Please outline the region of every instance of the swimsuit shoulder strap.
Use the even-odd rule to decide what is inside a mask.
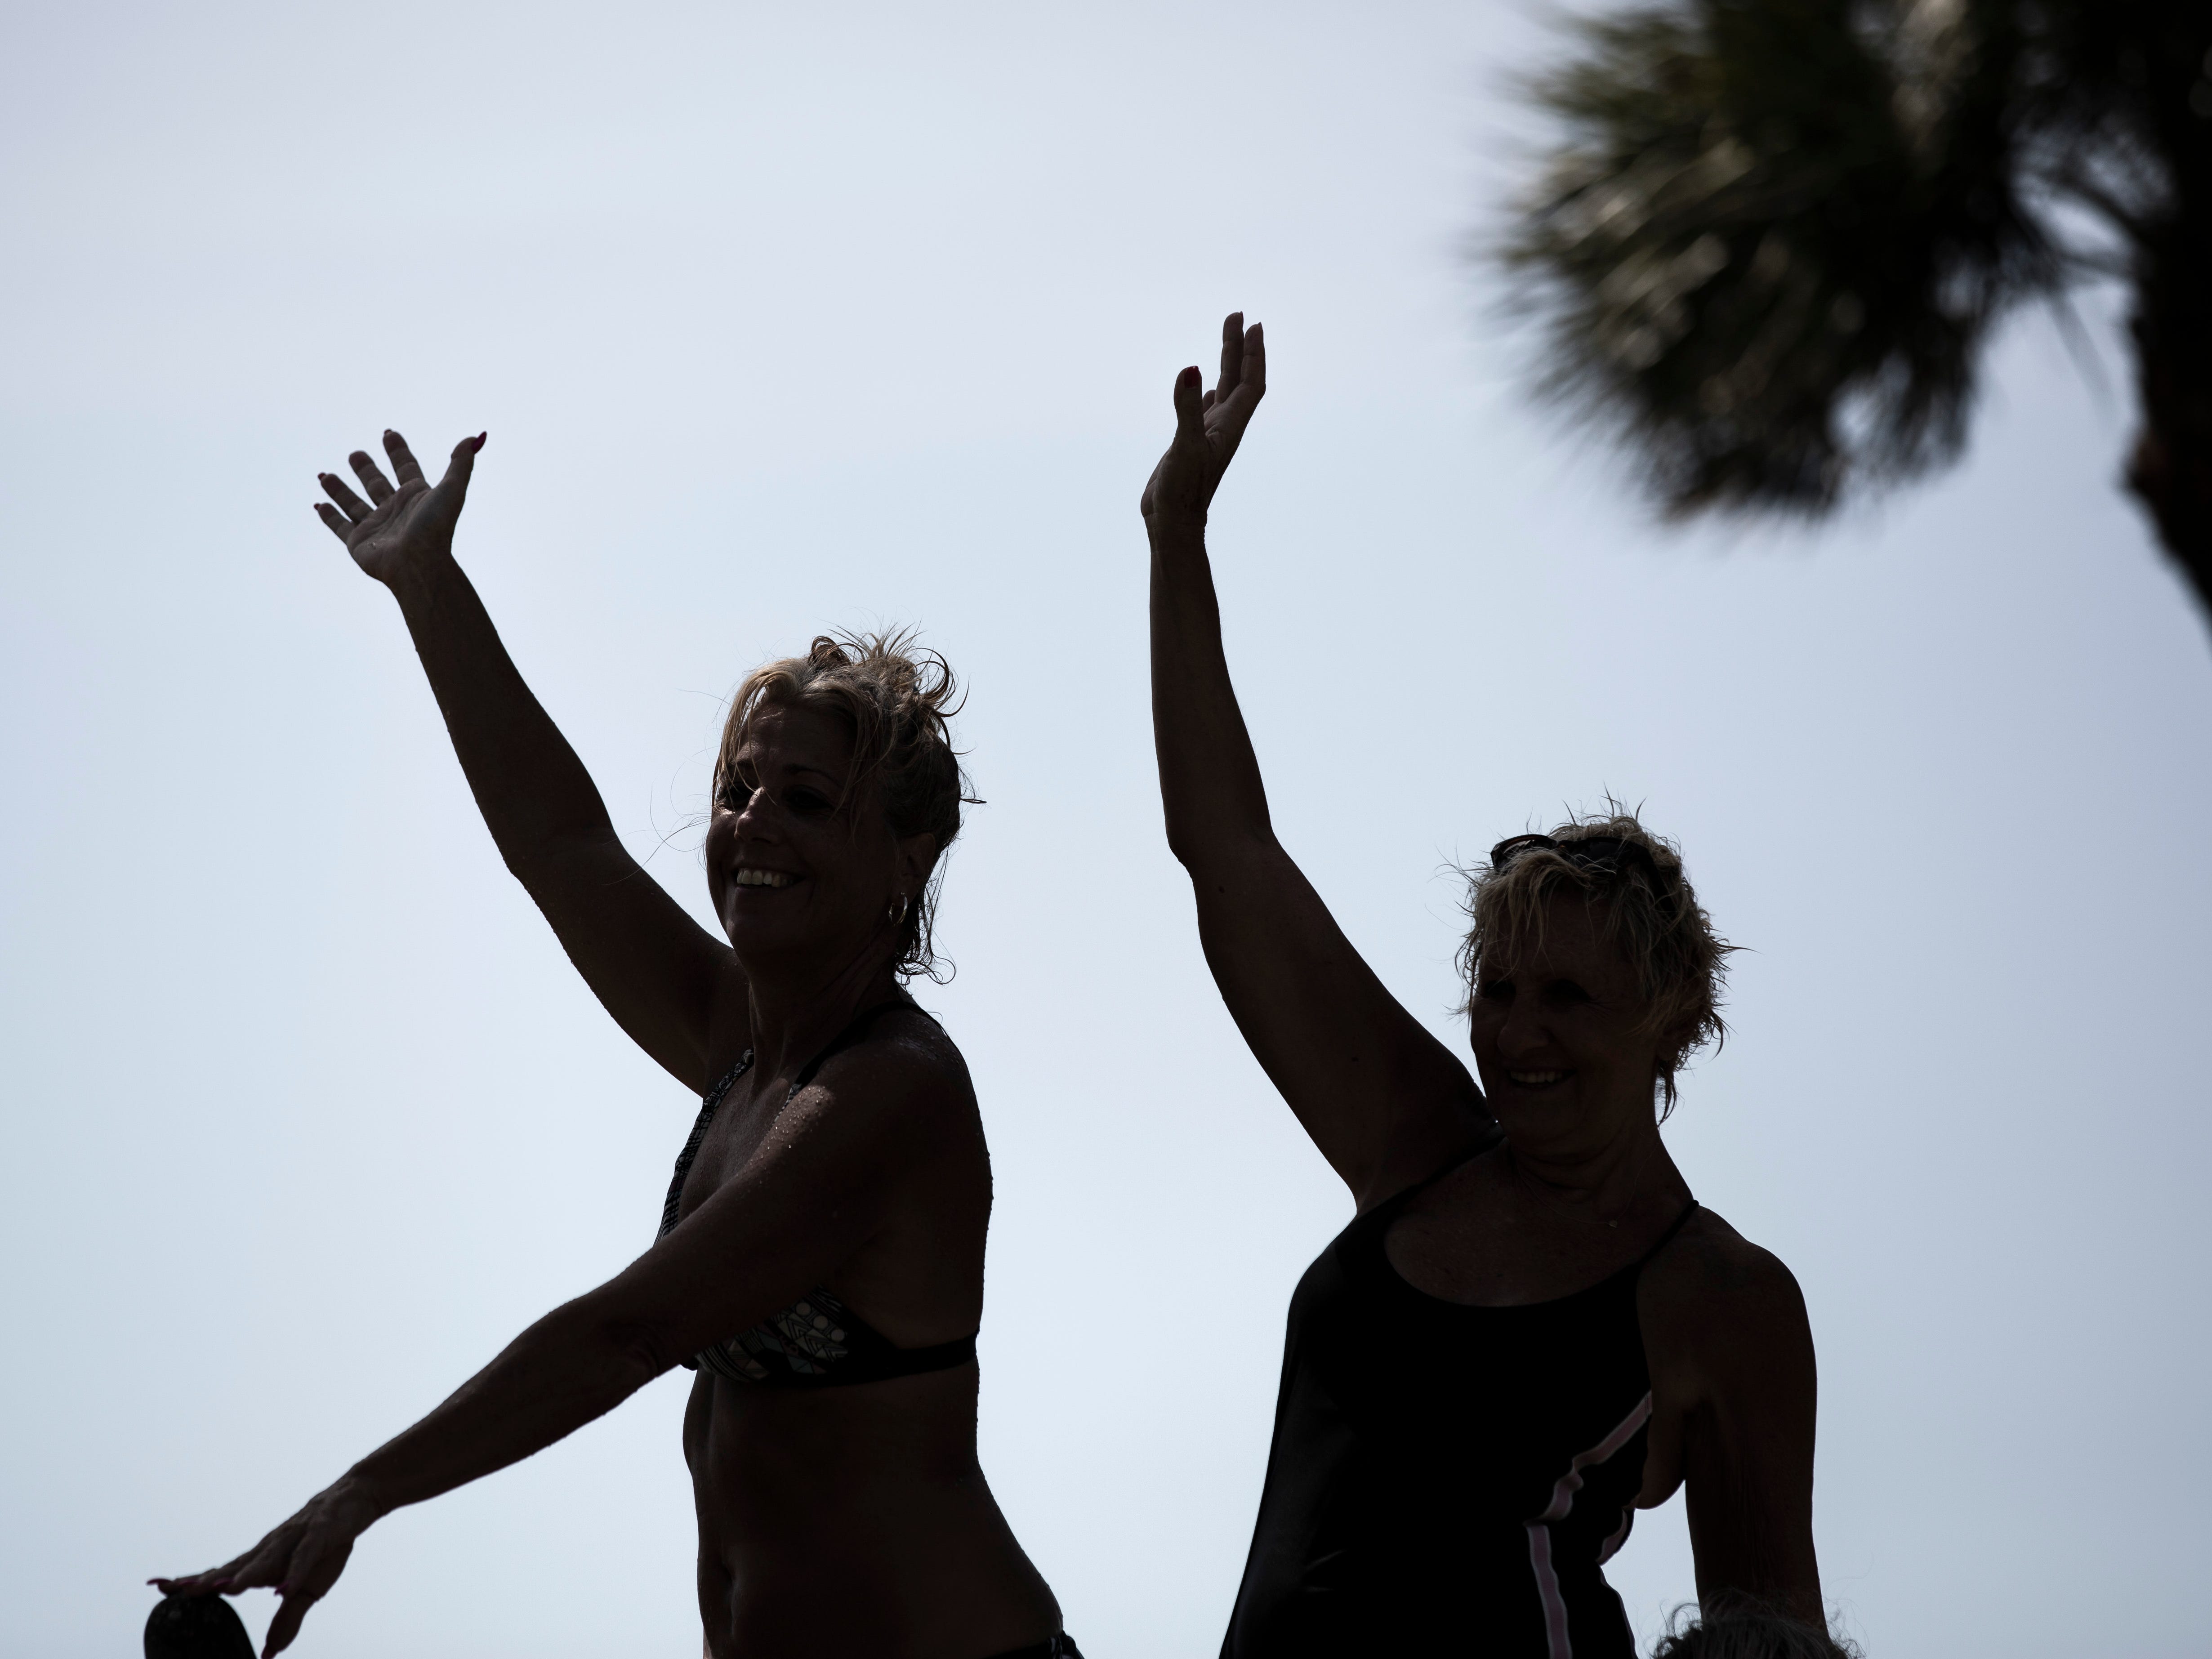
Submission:
[[[1632,1267],[1638,1270],[1646,1265],[1676,1237],[1699,1207],[1698,1201],[1692,1197],[1676,1218],[1644,1255]]]
[[[702,1111],[710,1114],[719,1106],[734,1084],[753,1064],[754,1052],[749,1046],[728,1072],[712,1085],[702,1098]]]
[[[896,1009],[910,1010],[936,1021],[908,997],[901,996],[883,1000],[860,1012],[848,1024],[803,1066],[794,1079],[787,1098],[793,1097],[812,1081],[818,1070],[829,1059],[859,1042],[883,1014]]]
[[[710,1087],[704,1096],[691,1131],[677,1159],[663,1207],[658,1237],[664,1237],[676,1226],[686,1179],[719,1107],[735,1082],[752,1066],[754,1054],[749,1047],[732,1068]]]

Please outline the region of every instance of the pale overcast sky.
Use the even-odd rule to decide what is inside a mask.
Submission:
[[[13,4],[0,21],[0,1018],[7,1152],[0,1160],[0,1651],[80,1659],[135,1651],[148,1577],[225,1559],[449,1389],[528,1321],[642,1249],[695,1106],[603,1017],[490,847],[392,607],[311,515],[315,473],[396,424],[428,455],[489,428],[459,546],[526,673],[592,767],[630,845],[703,917],[696,834],[721,699],[748,667],[834,625],[918,622],[973,685],[963,733],[983,794],[944,899],[955,982],[922,994],[963,1044],[983,1096],[999,1189],[982,1345],[984,1467],[1091,1659],[1204,1659],[1218,1647],[1252,1526],[1291,1285],[1350,1206],[1249,1059],[1212,992],[1159,823],[1146,702],[1139,486],[1170,429],[1169,385],[1237,306],[1268,325],[1273,387],[1216,512],[1230,648],[1285,839],[1393,989],[1454,1042],[1455,858],[1613,791],[1672,836],[1740,958],[1729,1048],[1691,1074],[1667,1137],[1701,1199],[1788,1261],[1805,1287],[1822,1364],[1816,1529],[1828,1595],[1875,1659],[2178,1659],[2209,1647],[2207,1113],[2209,635],[2114,483],[2131,419],[2106,303],[2089,306],[2110,388],[2100,396],[2038,319],[2006,334],[1966,467],[1832,532],[1662,532],[1641,515],[1603,455],[1531,409],[1489,277],[1464,257],[1515,164],[1500,83],[1545,40],[1516,3],[1033,7],[285,4]],[[533,1462],[379,1526],[295,1650],[305,1659],[696,1654],[692,1528],[673,1376]],[[1646,1636],[1693,1588],[1679,1503],[1645,1518],[1611,1571]]]

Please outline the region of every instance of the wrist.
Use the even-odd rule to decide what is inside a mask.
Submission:
[[[1146,519],[1148,535],[1154,547],[1204,545],[1206,515],[1202,511],[1194,514],[1177,513],[1158,512]]]
[[[385,584],[404,608],[428,599],[459,569],[449,545],[403,562],[385,580]]]
[[[355,1531],[362,1530],[402,1505],[394,1494],[361,1465],[357,1465],[330,1486],[323,1496],[333,1507],[357,1523]]]

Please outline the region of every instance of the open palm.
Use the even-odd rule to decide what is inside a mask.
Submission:
[[[483,434],[463,440],[454,447],[446,474],[434,488],[427,481],[422,468],[398,433],[386,429],[382,441],[397,482],[390,480],[365,451],[354,451],[348,460],[368,495],[366,501],[333,472],[318,476],[331,502],[316,503],[318,515],[341,538],[363,572],[388,585],[412,563],[447,552],[465,499],[475,456],[484,442]]]
[[[1203,526],[1210,503],[1267,386],[1263,328],[1256,323],[1246,329],[1242,313],[1232,313],[1223,325],[1220,372],[1215,389],[1201,393],[1202,374],[1194,366],[1177,376],[1173,395],[1178,425],[1176,435],[1147,483],[1140,502],[1140,512],[1156,529],[1180,524]]]

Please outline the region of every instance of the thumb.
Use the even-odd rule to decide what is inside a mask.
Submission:
[[[482,448],[489,435],[487,432],[459,441],[452,451],[448,466],[437,488],[440,493],[451,495],[456,511],[465,500],[477,453]]]
[[[1174,390],[1174,405],[1177,419],[1177,441],[1203,437],[1203,419],[1202,374],[1199,368],[1191,365],[1178,374]]]

